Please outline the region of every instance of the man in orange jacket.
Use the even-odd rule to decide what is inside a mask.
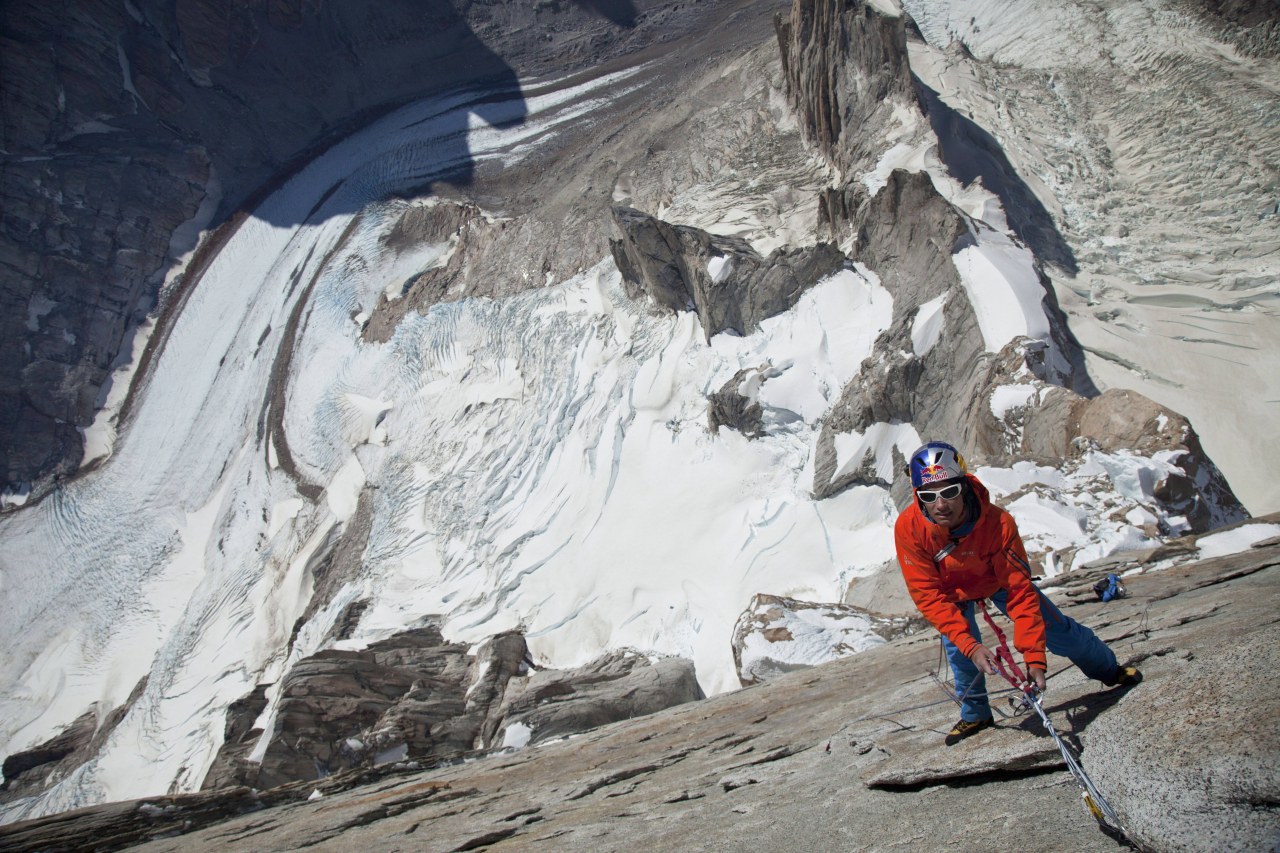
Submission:
[[[894,529],[897,556],[910,595],[921,613],[940,631],[962,703],[961,718],[944,739],[949,746],[994,724],[982,675],[996,673],[995,656],[983,644],[976,620],[975,602],[989,599],[1014,622],[1014,647],[1021,653],[1031,681],[1040,689],[1045,687],[1046,649],[1070,659],[1088,676],[1111,686],[1138,684],[1143,676],[1135,667],[1118,665],[1114,654],[1091,630],[1065,615],[1036,588],[1017,527],[1009,513],[991,503],[986,488],[968,472],[961,454],[948,443],[930,442],[913,453],[908,467],[916,500],[899,516]]]

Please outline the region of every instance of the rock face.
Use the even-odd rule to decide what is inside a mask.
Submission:
[[[799,1],[778,28],[789,93],[808,135],[827,159],[848,175],[846,182],[827,189],[821,198],[820,217],[834,235],[843,235],[853,243],[853,259],[874,270],[894,298],[893,324],[879,339],[858,380],[850,384],[827,417],[816,455],[814,490],[820,496],[832,495],[856,483],[883,483],[873,461],[837,466],[834,437],[842,433],[864,434],[873,424],[913,423],[920,436],[948,438],[976,461],[998,465],[1010,457],[1000,448],[988,446],[992,428],[984,390],[1025,368],[1042,380],[1088,391],[1092,385],[1072,367],[1081,361],[1078,348],[1047,302],[1054,350],[1046,353],[1043,341],[1018,346],[1019,364],[985,351],[978,320],[952,258],[975,242],[984,226],[947,201],[926,172],[892,171],[883,186],[873,190],[852,176],[875,165],[895,108],[923,117],[924,102],[918,98],[906,57],[909,18],[886,16],[868,4],[854,3],[839,10]],[[941,337],[923,353],[916,353],[911,330],[922,305],[943,298]]]
[[[252,786],[269,787],[296,780],[317,778],[377,760],[386,753],[415,758],[436,758],[457,755],[471,748],[474,729],[454,722],[463,715],[469,663],[464,645],[444,643],[437,629],[430,628],[399,635],[360,652],[325,650],[299,663],[291,670],[282,687],[273,736]]]
[[[1088,400],[1061,389],[1046,397],[1039,407],[1027,410],[1022,442],[1010,449],[1011,455],[1034,459],[1069,458],[1095,447],[1105,451],[1128,450],[1149,455],[1166,453],[1182,473],[1173,473],[1154,487],[1154,497],[1167,512],[1185,517],[1192,532],[1201,533],[1248,518],[1248,513],[1235,496],[1222,473],[1202,449],[1198,435],[1186,418],[1132,390],[1110,389]]]
[[[1158,849],[1269,850],[1280,840],[1280,778],[1274,759],[1280,754],[1280,689],[1274,674],[1280,662],[1280,628],[1274,625],[1254,627],[1185,662],[1179,681],[1151,687],[1145,709],[1129,704],[1100,719],[1090,736],[1089,765],[1096,783],[1125,803],[1126,824],[1134,839]],[[1234,678],[1231,673],[1259,673],[1259,677]],[[1146,711],[1150,708],[1161,709],[1156,720]]]
[[[903,841],[904,814],[919,839],[978,837],[987,847],[1116,851],[1116,845],[1081,810],[1077,789],[1039,723],[1024,716],[1002,718],[993,729],[950,749],[941,744],[954,712],[926,674],[937,665],[937,635],[930,631],[744,689],[597,729],[571,740],[431,770],[393,764],[264,791],[235,788],[98,806],[63,815],[0,827],[0,847],[10,851],[116,849],[137,844],[150,853],[279,849],[384,849],[392,838],[430,852],[506,847],[550,851],[738,849],[744,837],[765,849],[891,848]],[[1152,555],[1134,561],[1128,597],[1101,604],[1089,588],[1104,569],[1066,574],[1052,594],[1068,613],[1093,628],[1122,658],[1140,664],[1146,680],[1128,691],[1102,688],[1068,667],[1053,666],[1046,708],[1059,732],[1082,748],[1082,764],[1145,850],[1270,849],[1280,834],[1275,808],[1280,752],[1275,736],[1275,626],[1269,626],[1280,581],[1280,545],[1273,542],[1233,555],[1151,572]]]
[[[1039,264],[1042,259],[1063,267],[1063,247],[1050,219],[986,135],[956,131],[937,97],[917,97],[905,55],[909,20],[887,16],[859,2],[839,10],[796,0],[789,19],[777,25],[789,93],[808,136],[844,175],[872,168],[877,151],[865,142],[886,132],[890,107],[917,112],[927,109],[944,158],[957,170],[962,164],[988,164],[975,173],[956,173],[963,181],[982,177],[1000,197],[1014,227],[1036,251],[1035,267],[1045,291],[1041,306],[1049,322],[1045,340],[1014,339],[999,352],[986,351],[978,317],[953,258],[982,239],[985,226],[950,203],[925,172],[892,171],[882,188],[871,190],[858,179],[825,190],[819,211],[828,229],[852,243],[852,259],[874,270],[894,298],[893,324],[877,341],[872,355],[825,418],[815,455],[814,493],[825,498],[856,484],[894,485],[903,467],[894,448],[893,480],[885,480],[885,464],[869,452],[861,459],[840,459],[835,447],[838,435],[863,435],[878,425],[912,424],[923,440],[944,439],[962,448],[972,463],[1005,466],[1027,459],[1049,462],[1081,456],[1091,447],[1170,455],[1181,470],[1156,486],[1154,498],[1168,514],[1184,517],[1196,533],[1248,517],[1224,478],[1202,450],[1187,419],[1132,391],[1099,394],[1083,367],[1083,353],[1065,323]],[[917,352],[915,325],[923,305],[941,299],[941,333],[923,352]],[[1044,390],[1031,402],[1010,412],[994,404],[999,387],[1024,382]]]
[[[718,390],[710,395],[708,403],[708,427],[713,434],[722,426],[727,426],[750,438],[755,438],[763,434],[764,427],[763,408],[752,392],[759,387],[761,379],[777,373],[776,368],[765,365],[758,368],[740,370]]]
[[[859,1],[837,4],[813,0],[795,0],[789,16],[777,12],[775,23],[789,95],[808,136],[835,165],[845,172],[879,155],[879,140],[865,129],[888,123],[896,103],[915,100],[907,58],[904,19],[885,16],[868,3]]]
[[[873,196],[859,185],[827,192],[827,209],[856,236],[855,258],[875,270],[895,300],[892,327],[881,335],[859,379],[847,386],[824,422],[823,434],[819,440],[815,471],[815,493],[826,496],[867,478],[865,473],[855,469],[838,476],[833,438],[837,433],[863,432],[874,423],[913,422],[920,434],[950,434],[963,447],[974,431],[966,422],[985,357],[974,311],[962,292],[959,275],[951,258],[969,227],[964,216],[939,195],[927,174],[896,170],[889,177],[887,185]],[[920,305],[944,296],[942,339],[923,356],[915,354],[911,339],[912,322]]]
[[[822,243],[810,248],[778,249],[764,258],[742,239],[712,235],[694,227],[669,224],[628,207],[614,207],[611,212],[620,238],[610,241],[613,257],[632,299],[645,294],[661,307],[675,311],[693,309],[698,315],[707,340],[726,329],[744,335],[756,331],[761,321],[793,307],[806,289],[841,268],[845,256],[831,244]]]
[[[626,652],[615,652],[584,666],[568,671],[544,670],[509,682],[507,690],[486,728],[485,742],[497,747],[512,740],[521,728],[531,744],[546,742],[568,735],[581,733],[609,723],[656,712],[668,707],[704,698],[690,662],[677,658],[650,658]]]
[[[484,643],[471,655],[468,645],[444,642],[438,628],[430,627],[397,635],[360,651],[324,650],[294,665],[281,687],[268,744],[260,762],[247,758],[264,734],[252,725],[266,707],[265,686],[229,708],[225,744],[205,780],[204,789],[241,785],[269,788],[395,762],[433,763],[456,760],[499,745],[523,730],[519,745],[549,740],[702,698],[691,663],[678,659],[654,659],[619,652],[570,671],[531,671],[529,652],[520,633],[502,634]]]

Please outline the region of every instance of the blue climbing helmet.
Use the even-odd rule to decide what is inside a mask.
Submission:
[[[912,454],[907,469],[911,479],[913,489],[918,489],[928,484],[964,477],[967,473],[967,467],[962,456],[952,445],[942,442],[929,442],[919,448]]]

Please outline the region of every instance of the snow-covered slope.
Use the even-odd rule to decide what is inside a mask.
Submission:
[[[875,342],[895,321],[895,300],[875,269],[851,262],[751,334],[705,337],[693,312],[666,313],[629,297],[607,252],[573,275],[494,283],[486,292],[408,312],[384,341],[368,340],[365,324],[417,274],[451,264],[459,244],[446,238],[405,247],[390,238],[404,218],[454,201],[412,193],[454,165],[438,158],[440,134],[464,132],[476,162],[515,170],[565,146],[625,97],[662,98],[645,65],[584,81],[537,81],[522,100],[475,92],[407,107],[342,143],[301,171],[226,237],[171,326],[108,459],[45,500],[0,519],[0,599],[9,618],[0,629],[0,750],[8,755],[39,744],[89,710],[129,709],[92,758],[40,796],[7,804],[6,819],[200,784],[222,739],[226,707],[327,644],[339,619],[359,616],[340,644],[357,647],[436,618],[450,639],[477,643],[503,629],[522,628],[539,663],[564,668],[620,647],[691,657],[708,693],[738,685],[729,642],[735,621],[756,593],[834,602],[852,579],[889,560],[895,503],[874,477],[820,499],[813,494],[817,449],[827,416],[848,385],[877,370]],[[678,101],[714,134],[748,114],[756,122],[731,155],[693,136],[648,155],[668,172],[616,174],[612,192],[673,221],[744,237],[761,250],[817,239],[816,182],[831,175],[803,144],[778,88],[775,44],[688,83],[702,94],[752,75],[765,82],[723,104]],[[863,184],[882,187],[894,165],[921,171],[971,222],[970,244],[951,260],[959,286],[913,309],[909,334],[917,355],[940,352],[960,308],[976,320],[984,360],[1026,339],[1049,348],[1049,376],[1065,382],[1071,368],[1052,334],[1032,249],[1015,232],[1000,198],[946,170],[925,119],[900,103],[899,137],[875,141]],[[981,471],[998,493],[1024,492],[1011,506],[1037,550],[1097,556],[1181,529],[1152,494],[1177,457],[1097,452],[1067,470],[1030,466]],[[912,423],[886,421],[833,437],[838,475],[869,468],[891,482],[897,457],[923,438]],[[752,441],[728,427],[707,430],[707,397],[744,369],[755,371],[745,392],[763,408],[764,435]],[[1042,396],[1044,381],[1015,374],[983,405],[1004,422]],[[490,120],[524,119],[505,128],[466,118],[482,96]],[[933,7],[919,7],[925,33],[948,32]],[[508,212],[480,201],[483,216],[500,226]],[[1064,196],[1083,206],[1088,183],[1071,184]],[[918,45],[923,65],[942,54]]]

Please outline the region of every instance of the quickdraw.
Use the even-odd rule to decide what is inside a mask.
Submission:
[[[1042,692],[1024,675],[1015,662],[1004,633],[992,617],[984,600],[981,604],[983,616],[999,641],[996,651],[996,665],[999,672],[1014,688],[1022,693],[1021,706],[1028,709],[1034,709],[1063,757],[1067,767],[1079,784],[1085,809],[1097,822],[1104,833],[1127,843],[1132,843],[1119,817],[1084,770],[1074,752],[1057,732],[1042,704]]]

